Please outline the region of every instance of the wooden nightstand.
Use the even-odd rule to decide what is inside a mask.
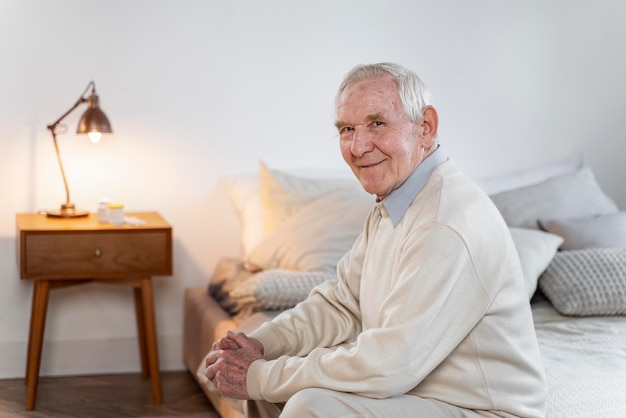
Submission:
[[[142,374],[145,378],[151,378],[154,403],[161,404],[162,398],[152,288],[152,275],[172,275],[172,228],[158,213],[148,212],[127,214],[144,220],[146,225],[136,226],[125,225],[121,226],[99,223],[95,214],[82,218],[67,219],[51,218],[38,214],[20,214],[16,215],[17,227],[17,256],[21,278],[34,280],[26,372],[27,393],[26,410],[32,410],[35,406],[49,290],[95,281],[133,287],[137,322]]]

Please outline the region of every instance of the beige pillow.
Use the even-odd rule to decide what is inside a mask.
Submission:
[[[231,203],[240,222],[241,230],[241,241],[243,253],[248,254],[263,237],[263,228],[262,209],[259,191],[259,178],[257,174],[242,174],[224,179],[224,183],[227,189]]]
[[[335,190],[348,188],[355,189],[362,189],[356,178],[309,178],[297,176],[278,170],[271,170],[261,161],[259,170],[260,190],[260,196],[263,213],[263,237],[269,237],[282,223],[308,203],[317,198]]]
[[[241,227],[241,241],[244,257],[264,238],[263,206],[261,200],[260,172],[252,173],[245,173],[227,177],[223,179],[232,205],[239,219]],[[285,171],[269,170],[265,164],[261,163],[264,176],[264,192],[268,195],[265,201],[270,211],[275,211],[283,219],[286,212],[294,212],[293,207],[281,205],[281,194],[297,188],[304,183],[316,185],[321,185],[329,184],[331,189],[342,186],[345,182],[352,181],[352,186],[356,188],[360,186],[349,170],[302,168]],[[307,201],[318,196],[318,188],[313,187],[313,196],[301,196],[299,200],[292,196],[288,196],[288,200]],[[273,216],[268,213],[268,223],[272,224],[274,220]],[[273,199],[279,200],[274,204]],[[282,222],[277,219],[276,224]]]
[[[597,183],[589,167],[585,167],[572,174],[555,177],[538,184],[490,196],[509,226],[538,229],[537,220],[542,219],[570,219],[594,216],[618,212],[618,208],[610,198],[606,196]]]
[[[564,238],[564,242],[561,246],[561,250],[571,250],[589,248],[626,247],[626,212],[620,212],[611,214],[588,218],[583,218],[567,220],[540,220],[539,225],[544,230],[560,236]]]
[[[263,239],[244,259],[244,264],[247,270],[251,271],[275,269],[288,269],[302,271],[329,271],[334,272],[341,257],[350,250],[356,238],[362,231],[366,217],[374,204],[374,198],[362,190],[349,188],[334,191],[305,204],[294,214],[277,227],[271,235]]]

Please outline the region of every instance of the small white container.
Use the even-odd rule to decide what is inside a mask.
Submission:
[[[118,204],[108,203],[109,217],[109,223],[116,225],[124,225],[124,204]]]
[[[108,223],[109,221],[109,210],[108,206],[110,202],[108,198],[101,198],[99,202],[98,211],[98,221],[102,223]]]

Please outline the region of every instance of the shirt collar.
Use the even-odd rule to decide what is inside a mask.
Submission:
[[[448,160],[448,156],[439,144],[436,150],[420,163],[409,177],[399,187],[395,189],[380,202],[383,204],[393,223],[394,227],[398,224],[417,195],[423,188],[427,182],[435,168],[440,164]]]

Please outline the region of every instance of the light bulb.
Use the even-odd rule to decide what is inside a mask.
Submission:
[[[89,132],[88,135],[93,144],[98,143],[101,138],[102,134],[99,132]]]

